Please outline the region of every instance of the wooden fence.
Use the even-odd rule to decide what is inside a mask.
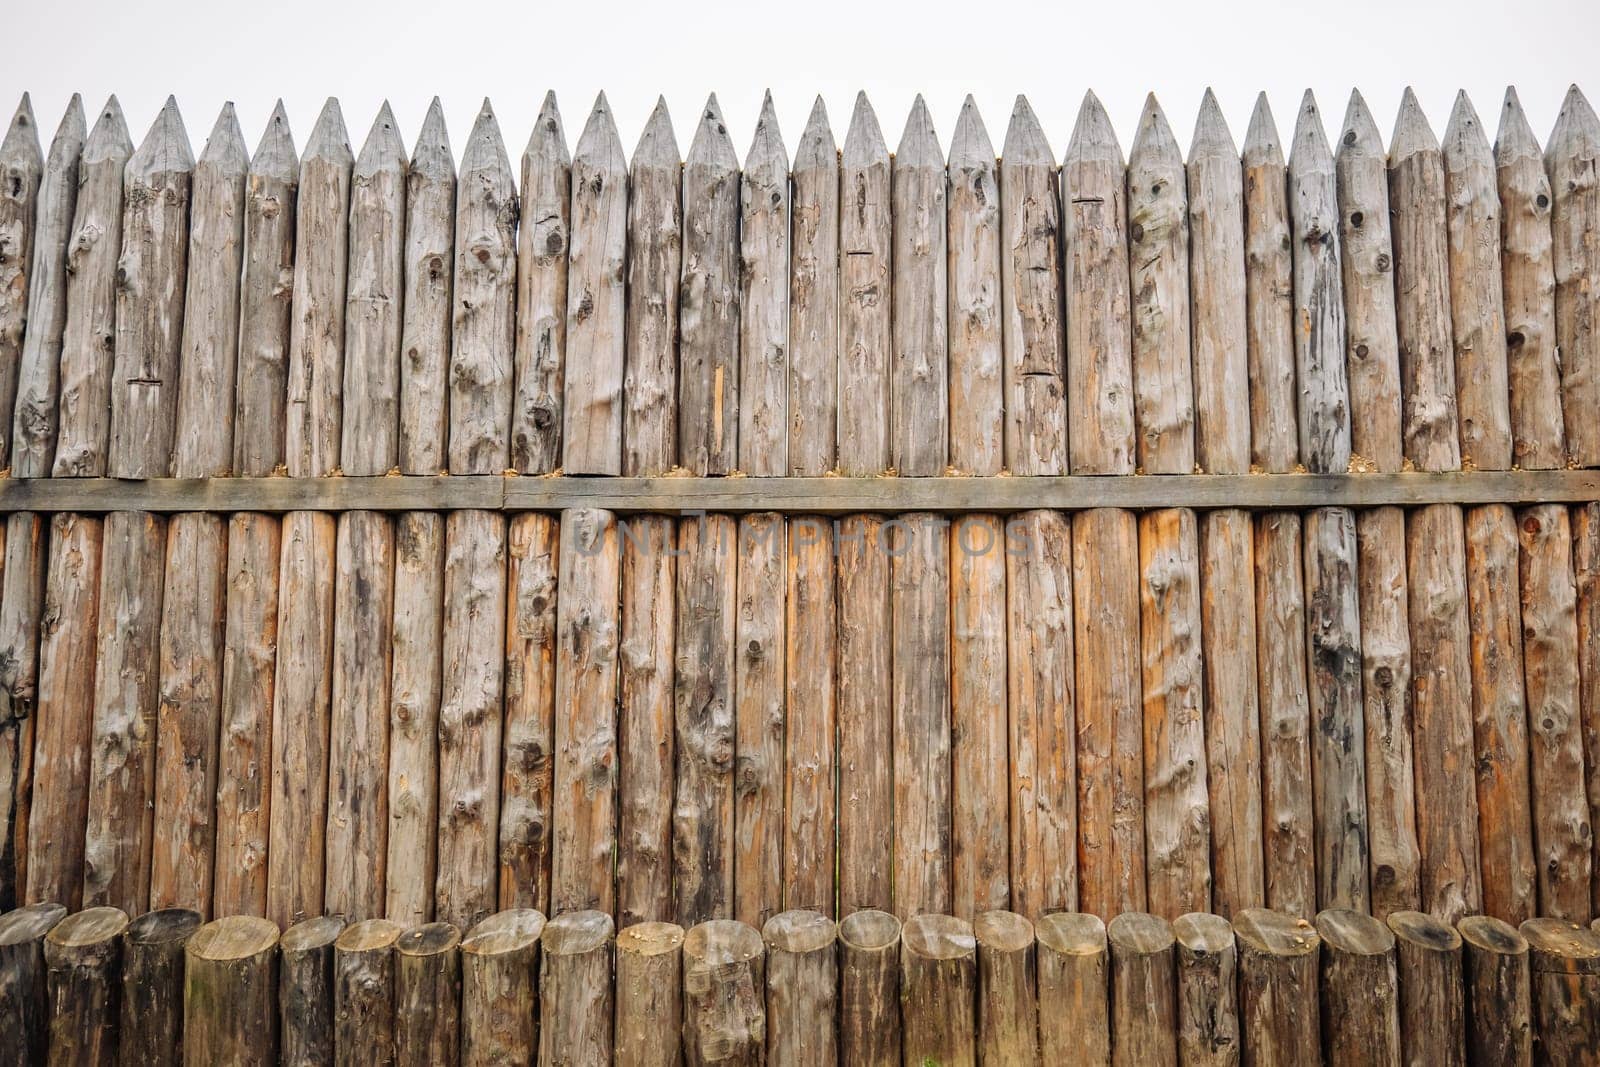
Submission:
[[[1543,151],[1509,92],[1494,145],[1464,96],[1439,142],[1409,93],[1387,151],[1359,94],[1330,142],[1309,94],[1284,145],[1263,97],[1239,151],[1208,94],[1186,159],[1152,98],[1126,160],[1092,94],[1060,159],[1021,99],[998,157],[970,100],[946,154],[920,100],[893,155],[864,96],[839,150],[819,101],[790,161],[769,102],[742,167],[713,97],[698,116],[685,162],[663,105],[628,160],[602,96],[571,153],[551,96],[515,172],[486,103],[456,164],[437,104],[408,155],[386,107],[356,156],[331,100],[298,155],[281,107],[252,155],[227,107],[196,161],[173,101],[135,150],[115,98],[89,125],[76,98],[44,152],[25,97],[0,148],[0,390],[4,551],[0,602],[0,902],[262,916],[283,927],[322,914],[469,929],[504,909],[606,913],[618,925],[735,919],[757,929],[781,911],[973,916],[1280,911],[1592,919],[1600,773],[1600,121],[1574,88]]]
[[[734,920],[712,920],[689,929],[663,922],[636,923],[614,936],[611,916],[587,909],[549,919],[531,908],[496,913],[465,933],[439,921],[408,928],[389,920],[308,919],[282,932],[266,918],[235,916],[205,924],[192,909],[163,909],[131,921],[119,908],[99,907],[72,914],[51,903],[0,916],[0,1003],[10,1024],[0,1036],[0,1063],[381,1064],[770,1065],[1125,1065],[1275,1063],[1345,1066],[1594,1063],[1600,1056],[1600,934],[1564,920],[1532,919],[1518,927],[1479,915],[1453,926],[1419,912],[1395,912],[1386,923],[1351,910],[1325,910],[1313,923],[1274,911],[1244,908],[1232,921],[1198,912],[1170,921],[1147,913],[1125,912],[1109,924],[1084,913],[1052,913],[1035,925],[1013,911],[984,911],[972,921],[932,913],[901,921],[882,911],[856,912],[838,923],[817,911],[784,911],[758,929]]]

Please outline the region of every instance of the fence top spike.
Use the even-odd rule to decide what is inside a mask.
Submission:
[[[132,155],[133,147],[119,101],[114,94],[109,97],[83,146],[83,159],[86,164],[114,158],[127,159]]]
[[[1529,158],[1542,160],[1542,150],[1523,109],[1514,87],[1508,86],[1504,98],[1494,149],[1497,162],[1504,164],[1519,158]]]
[[[1312,92],[1308,88],[1302,99],[1294,132],[1289,161],[1289,170],[1302,173],[1324,168],[1331,170],[1332,157],[1319,110]]]
[[[1052,150],[1042,126],[1025,95],[1019,94],[1016,98],[1003,145],[1002,156],[1005,162],[1053,166],[1055,161]]]
[[[926,167],[942,169],[944,164],[944,154],[938,140],[938,136],[922,95],[918,94],[915,98],[898,147],[895,154],[895,165],[905,167]]]
[[[63,161],[69,158],[75,161],[82,149],[86,136],[87,125],[80,93],[73,93],[52,138],[47,156],[47,167],[54,163]]]
[[[715,93],[711,93],[701,111],[697,127],[685,162],[732,171],[739,170],[739,162],[718,103]]]
[[[794,166],[795,171],[836,167],[838,162],[837,147],[833,136],[825,103],[820,93],[815,100],[797,148]]]
[[[1124,159],[1109,117],[1093,90],[1086,92],[1062,163],[1093,160],[1114,161],[1117,166],[1124,165]]]
[[[1212,157],[1237,158],[1238,151],[1214,92],[1208,87],[1204,93],[1198,114],[1190,149],[1189,159],[1193,161],[1201,158]]]
[[[580,160],[597,170],[624,173],[627,167],[620,138],[603,90],[598,95],[574,150],[573,157],[575,161]]]
[[[349,138],[340,106],[336,97],[329,97],[320,114],[307,142],[302,163],[317,159],[328,160],[348,166],[353,163],[353,156],[349,143]]]
[[[1439,144],[1412,89],[1408,86],[1404,91],[1391,141],[1389,154],[1391,166],[1420,153],[1439,151]]]
[[[1352,90],[1343,121],[1337,154],[1383,159],[1386,155],[1380,132],[1364,99],[1359,90]]]
[[[158,174],[182,173],[192,171],[194,163],[190,142],[174,97],[169,96],[128,165],[129,173],[146,177]]]
[[[448,181],[455,177],[455,163],[440,99],[436,95],[431,102],[416,140],[411,156],[409,169],[427,178]]]
[[[843,150],[843,161],[848,166],[865,167],[877,162],[887,162],[888,151],[879,122],[865,92],[861,91],[857,95]]]
[[[288,118],[281,98],[276,104],[270,116],[250,162],[250,173],[265,176],[270,176],[292,181],[298,172],[298,161]]]
[[[385,99],[375,119],[355,164],[354,172],[359,175],[371,175],[383,170],[404,171],[407,161],[406,153],[389,102]]]
[[[680,163],[679,149],[666,99],[661,95],[647,120],[633,154],[632,165],[635,170],[643,168],[677,168]]]
[[[1242,150],[1242,159],[1245,166],[1284,166],[1284,160],[1275,122],[1266,93],[1261,91],[1258,95],[1250,120]]]
[[[248,152],[238,120],[233,102],[227,101],[223,106],[207,139],[198,162],[229,175],[243,175],[248,168]]]
[[[570,166],[570,160],[564,128],[554,90],[548,90],[544,98],[524,152],[524,159],[541,159],[557,163],[562,166]]]
[[[8,161],[13,165],[19,163],[37,168],[42,166],[43,158],[34,115],[29,94],[24,92],[0,146],[0,160]]]
[[[996,161],[996,156],[992,143],[973,97],[968,94],[959,113],[949,153],[949,167],[953,170],[959,165],[969,169],[994,168]]]
[[[1600,120],[1577,85],[1572,83],[1560,108],[1556,122],[1546,146],[1546,156],[1550,159],[1570,158],[1576,155],[1588,155],[1600,150]]]
[[[769,164],[778,166],[786,174],[789,168],[788,157],[779,126],[770,90],[765,93],[763,103],[753,137],[752,143],[745,160],[745,170],[750,171]]]
[[[1147,164],[1182,165],[1182,153],[1154,93],[1149,93],[1145,102],[1136,134],[1129,153],[1130,162],[1138,161]]]
[[[463,151],[461,169],[463,173],[470,170],[499,172],[509,177],[512,172],[506,148],[490,100],[485,97]]]
[[[1443,149],[1446,156],[1458,156],[1464,159],[1478,159],[1486,162],[1491,157],[1491,150],[1481,121],[1465,90],[1459,90],[1453,105],[1445,133]]]

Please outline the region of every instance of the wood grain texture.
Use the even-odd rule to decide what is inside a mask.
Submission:
[[[386,1064],[393,1062],[398,1021],[396,1015],[396,971],[395,946],[403,928],[387,919],[371,919],[352,923],[341,932],[334,944],[333,1010],[334,1014],[334,1063],[344,1065]]]
[[[1177,961],[1177,1041],[1180,1060],[1186,1064],[1237,1064],[1241,1054],[1239,955],[1232,926],[1218,915],[1190,912],[1172,923]]]
[[[511,418],[511,466],[524,473],[547,473],[560,467],[562,416],[568,303],[567,290],[571,208],[571,159],[553,91],[545,97],[520,164],[520,220],[517,236],[517,275],[514,397]]]
[[[889,425],[892,336],[892,302],[893,232],[891,159],[876,116],[864,92],[858,94],[840,157],[840,340],[838,432],[838,465],[841,473],[852,476],[876,475],[891,466]]]
[[[33,742],[38,689],[39,647],[45,579],[48,526],[45,517],[24,513],[8,517],[5,529],[4,558],[0,565],[0,906],[14,908],[23,904],[27,885],[26,857],[32,790]]]
[[[1008,814],[1012,789],[1008,753],[1011,716],[1008,711],[1006,566],[1004,530],[997,515],[963,517],[952,523],[948,539],[950,586],[950,672],[952,907],[954,914],[969,921],[982,912],[1009,909],[1011,901],[1010,835]]]
[[[1298,463],[1298,422],[1289,415],[1297,409],[1293,240],[1289,212],[1287,168],[1266,93],[1258,96],[1242,149],[1246,272],[1247,355],[1250,392],[1252,465],[1274,473],[1291,469]]]
[[[662,474],[675,467],[677,458],[677,356],[679,287],[682,271],[682,169],[672,124],[664,100],[659,100],[645,127],[631,161],[627,215],[628,279],[623,412],[620,421],[622,469],[626,474]]]
[[[900,1010],[903,1032],[903,1053],[906,1062],[969,1065],[977,1064],[977,1001],[979,979],[976,940],[971,922],[943,914],[920,914],[906,921],[901,939]]]
[[[781,476],[787,469],[789,362],[789,292],[792,204],[790,198],[789,163],[769,91],[765,97],[752,144],[745,158],[740,187],[739,247],[740,251],[738,469],[755,476]]]
[[[702,108],[683,169],[683,249],[679,293],[678,464],[698,475],[723,475],[737,469],[740,414],[739,341],[739,239],[740,193],[739,163],[714,93]]]
[[[1177,964],[1172,926],[1160,917],[1130,910],[1114,918],[1106,927],[1111,959],[1111,1019],[1113,1063],[1117,1067],[1131,1067],[1136,1064],[1177,1064]]]
[[[1196,460],[1200,469],[1233,474],[1249,470],[1251,437],[1248,407],[1237,402],[1249,393],[1248,327],[1243,176],[1240,157],[1214,95],[1208,88],[1203,98],[1186,166],[1190,239],[1190,313],[1193,350]]]
[[[624,927],[616,937],[615,989],[616,1003],[614,1062],[620,1067],[674,1067],[681,1062],[682,990],[682,946],[685,934],[681,927],[665,922],[646,922]]]
[[[543,913],[529,909],[514,909],[490,915],[468,930],[461,943],[462,977],[461,1008],[461,1059],[464,1064],[534,1063],[538,1048],[537,989],[536,978],[540,938],[545,925]]]
[[[303,920],[285,930],[280,938],[277,989],[277,1012],[281,1063],[332,1063],[335,1052],[333,1024],[334,970],[334,944],[346,924],[342,918],[327,916]]]
[[[832,919],[813,911],[788,910],[771,918],[761,930],[766,949],[766,995],[768,1015],[768,1062],[774,1067],[808,1064],[830,1067],[837,1063],[836,1035],[838,1000],[837,926]]]
[[[689,930],[683,941],[683,1060],[688,1067],[707,1067],[712,1064],[758,1065],[764,1062],[767,1037],[765,1001],[765,946],[758,931],[744,924],[727,919],[706,921]]]
[[[398,464],[401,472],[410,475],[437,474],[445,468],[448,437],[448,375],[453,301],[452,251],[454,247],[457,185],[455,163],[439,100],[433,99],[412,151],[405,177],[405,243],[403,251],[404,292],[402,299]]]
[[[0,459],[0,464],[10,465],[11,424],[2,415],[14,410],[19,370],[23,352],[34,261],[34,241],[44,161],[30,97],[25,91],[0,141],[0,248]]]
[[[891,765],[893,726],[891,671],[890,557],[883,549],[884,521],[872,515],[843,518],[837,526],[838,774],[838,913],[844,917],[860,910],[892,908],[891,875],[893,861],[893,779]]]
[[[836,429],[839,408],[840,316],[842,295],[840,281],[841,199],[839,157],[822,97],[817,97],[797,147],[792,170],[792,239],[789,296],[790,374],[788,404],[788,474],[818,476],[834,468],[837,462]]]
[[[833,916],[835,895],[838,778],[837,767],[839,629],[835,599],[837,563],[833,522],[801,518],[788,521],[784,631],[785,636],[784,827],[783,858],[784,879],[783,898],[786,909],[805,909]]]
[[[1577,595],[1577,613],[1580,690],[1579,695],[1586,767],[1600,765],[1600,642],[1600,577],[1600,504],[1572,509],[1572,557]],[[1600,810],[1600,783],[1595,775],[1589,774],[1586,795],[1592,836]],[[1600,906],[1600,893],[1593,902]]]
[[[204,925],[186,941],[184,962],[182,1054],[185,1062],[230,1062],[259,1067],[277,1062],[276,996],[279,932],[276,924],[255,916],[231,916]]]
[[[1318,975],[1321,937],[1309,921],[1266,909],[1246,909],[1233,919],[1238,948],[1240,1020],[1245,1058],[1253,1064],[1288,1064],[1314,1062],[1320,1054]]]
[[[737,524],[733,700],[734,719],[733,872],[732,915],[757,929],[783,909],[784,876],[786,687],[785,624],[787,527],[781,514],[767,513],[744,517]]]
[[[1106,1067],[1111,1061],[1109,958],[1105,925],[1097,916],[1082,913],[1060,912],[1042,916],[1036,926],[1040,1035],[1040,1057],[1048,1063],[1074,1057],[1090,1067]]]
[[[1562,370],[1562,398],[1569,462],[1582,467],[1600,466],[1600,426],[1590,415],[1600,403],[1600,320],[1596,317],[1594,294],[1600,287],[1600,254],[1590,237],[1600,223],[1600,182],[1596,178],[1596,162],[1600,155],[1600,119],[1575,84],[1566,94],[1546,146],[1544,161],[1553,199],[1551,219],[1555,289],[1556,344]]]
[[[1457,925],[1463,944],[1463,967],[1468,1019],[1466,1040],[1469,1062],[1489,1062],[1525,1065],[1532,1063],[1533,1035],[1532,1031],[1529,944],[1514,926],[1488,916],[1468,916]]]
[[[1332,1067],[1401,1063],[1401,1037],[1398,1009],[1398,985],[1395,938],[1384,923],[1366,914],[1344,909],[1322,910],[1314,919],[1322,950],[1318,981],[1322,1009],[1321,1030],[1324,1061]]]
[[[946,216],[947,196],[944,156],[925,104],[920,95],[915,100],[892,164],[891,198],[893,219],[892,346],[890,409],[890,464],[903,476],[927,476],[941,474],[949,459],[949,362],[948,329],[949,293]]]
[[[676,611],[676,525],[665,516],[633,516],[618,528],[621,556],[621,609],[613,686],[620,685],[618,713],[618,798],[617,912],[622,926],[657,921],[673,913],[670,863],[676,739],[673,695]]]
[[[542,933],[539,984],[540,1037],[539,1063],[551,1067],[569,1063],[611,1063],[613,1052],[613,1020],[612,947],[614,928],[610,914],[582,909],[558,915],[549,922]]]
[[[839,925],[840,988],[839,1048],[841,1064],[895,1063],[901,1061],[902,1029],[899,1007],[902,923],[890,913],[866,909],[849,914]]]
[[[1404,1063],[1410,1065],[1434,1064],[1455,1066],[1466,1063],[1464,1046],[1466,1024],[1462,964],[1462,938],[1451,926],[1431,916],[1411,910],[1392,913],[1386,922],[1396,939],[1399,981],[1399,1009]]]
[[[948,158],[946,248],[949,409],[949,465],[958,471],[980,475],[996,475],[1003,466],[1004,406],[1003,394],[1001,218],[996,156],[974,102],[969,95],[959,115]]]

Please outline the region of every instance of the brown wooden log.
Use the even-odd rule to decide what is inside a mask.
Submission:
[[[278,1013],[277,1009],[279,929],[264,918],[240,915],[215,920],[199,928],[185,944],[183,1003],[183,1063],[223,1063],[263,1067],[278,1063]]]
[[[1109,963],[1105,924],[1096,915],[1057,912],[1040,917],[1036,926],[1038,984],[1039,1052],[1041,1063],[1066,1062],[1069,1058],[1090,1067],[1107,1067],[1111,1061],[1111,1025],[1109,999]]]
[[[616,977],[615,1060],[617,1067],[674,1067],[681,1062],[682,992],[682,947],[685,932],[674,923],[644,922],[627,927],[616,936]]]
[[[280,939],[277,998],[280,1062],[304,1066],[333,1064],[335,1052],[334,1031],[334,993],[335,987],[334,944],[346,925],[343,918],[324,916],[304,920],[285,930]]]
[[[739,193],[740,214],[739,229],[740,271],[738,469],[755,476],[782,476],[787,470],[789,358],[789,301],[791,204],[788,160],[769,90],[764,99],[751,146],[744,160]]]
[[[1119,1067],[1137,1065],[1178,1064],[1178,997],[1177,967],[1172,927],[1166,919],[1145,913],[1126,910],[1107,925],[1111,964],[1111,1028],[1112,1062]]]
[[[1367,1064],[1398,1065],[1401,1061],[1401,1036],[1399,1019],[1395,937],[1381,921],[1362,913],[1343,909],[1329,909],[1318,914],[1315,925],[1322,944],[1318,989],[1321,1007],[1320,1029],[1324,1061],[1332,1067],[1360,1067]]]
[[[785,807],[783,900],[787,907],[835,915],[836,834],[839,823],[836,813],[837,669],[837,638],[834,523],[826,519],[798,518],[789,520],[785,630],[786,727],[784,737]]]
[[[392,671],[389,686],[388,828],[384,915],[400,922],[426,922],[433,914],[436,879],[436,837],[438,822],[438,714],[442,688],[443,600],[445,561],[445,518],[432,512],[411,512],[396,516],[393,592]]]
[[[1600,325],[1594,312],[1594,293],[1600,289],[1600,256],[1589,237],[1600,218],[1600,186],[1591,179],[1600,153],[1600,119],[1575,84],[1566,95],[1547,143],[1544,161],[1554,201],[1551,218],[1555,291],[1556,347],[1560,355],[1568,460],[1581,467],[1600,466],[1600,426],[1591,415],[1600,401]]]
[[[905,1062],[969,1065],[977,1063],[977,1029],[978,963],[973,927],[968,921],[945,915],[924,913],[907,920],[901,940],[900,1008]]]
[[[1399,1010],[1404,1060],[1407,1065],[1453,1065],[1465,1063],[1465,1005],[1461,956],[1461,937],[1452,927],[1434,917],[1416,911],[1398,911],[1389,915],[1386,923],[1395,936],[1398,948]]]
[[[841,473],[853,476],[877,475],[891,465],[889,442],[890,379],[892,343],[892,195],[891,158],[875,113],[864,92],[858,93],[840,157],[840,232],[839,287],[840,309],[838,439],[838,466]],[[887,901],[878,904],[846,902],[845,908],[887,906]],[[841,701],[841,720],[846,712]]]
[[[734,718],[733,873],[732,916],[759,929],[768,918],[782,910],[783,870],[786,704],[785,656],[786,525],[782,516],[774,512],[742,517],[737,524],[737,566],[733,708]]]
[[[612,960],[613,924],[610,915],[593,910],[566,912],[549,921],[541,936],[541,958],[539,981],[539,1063],[544,1067],[556,1067],[566,1064],[609,1064],[613,1056],[614,989],[612,983]]]
[[[893,333],[890,404],[890,462],[902,477],[940,475],[949,460],[948,320],[947,187],[944,156],[923,98],[916,96],[891,166],[891,194],[893,221],[891,318]]]
[[[797,1067],[804,1064],[826,1067],[837,1062],[836,1032],[838,1007],[837,923],[817,911],[789,910],[769,918],[762,931],[766,952],[767,1061],[775,1067]]]
[[[511,909],[488,916],[467,932],[461,943],[461,1063],[470,1067],[500,1063],[533,1064],[538,1048],[538,1025],[536,1015],[536,969],[540,936],[545,925],[544,915],[532,909]]]
[[[346,926],[334,943],[333,1028],[335,1065],[390,1064],[394,1061],[398,1026],[395,945],[404,928],[387,919],[369,919]]]
[[[1248,908],[1233,918],[1239,949],[1240,1013],[1245,1063],[1252,1064],[1294,1064],[1315,1062],[1320,1053],[1318,983],[1319,935],[1310,923],[1279,912]]]
[[[21,1067],[44,1060],[47,1050],[51,1011],[45,955],[45,937],[67,914],[67,909],[60,904],[45,903],[24,906],[0,915],[0,1016],[9,1020],[6,1040],[0,1044],[0,1062],[9,1067]]]
[[[559,547],[559,517],[526,513],[512,517],[508,532],[508,591],[506,696],[499,836],[499,906],[549,908],[554,776],[554,745]]]
[[[760,934],[748,925],[731,920],[709,920],[688,931],[683,942],[683,1040],[686,1064],[692,1067],[713,1064],[759,1065],[764,1061],[766,1034],[764,947]]]
[[[954,519],[949,536],[951,591],[950,647],[951,757],[953,769],[951,793],[952,901],[955,915],[970,920],[979,913],[1011,905],[1008,807],[1011,790],[1008,762],[1009,714],[1001,713],[1007,706],[1006,536],[999,515],[976,515]],[[1031,781],[1017,791],[1031,800]],[[953,441],[961,438],[962,426],[953,426]],[[1021,735],[1030,742],[1036,734],[1026,728]],[[1036,756],[1031,751],[1024,757],[1030,766]],[[1043,714],[1057,711],[1053,704]]]
[[[1600,767],[1600,502],[1572,509],[1572,558],[1577,596],[1578,663],[1580,675],[1579,703],[1586,767]],[[1588,774],[1586,796],[1592,837],[1600,809],[1600,775]],[[1595,897],[1600,901],[1600,883],[1594,886]]]
[[[1222,473],[1247,471],[1250,464],[1251,429],[1248,406],[1236,402],[1248,393],[1248,328],[1243,175],[1241,160],[1214,94],[1208,88],[1203,96],[1186,165],[1191,246],[1189,287],[1193,344],[1196,461],[1203,470]]]
[[[0,269],[0,355],[6,369],[0,373],[0,464],[10,467],[12,425],[4,416],[14,410],[29,313],[30,291],[35,280],[34,241],[41,228],[37,226],[41,184],[45,165],[30,97],[25,91],[0,143],[0,175],[4,176],[5,189],[0,195],[0,245],[5,249]],[[59,259],[62,240],[53,226],[43,237],[50,248],[44,251],[39,266],[48,275],[52,261]],[[38,326],[53,333],[51,322],[45,319]],[[81,123],[81,105],[77,113]]]
[[[682,163],[665,100],[660,99],[648,119],[632,157],[628,176],[626,364],[620,415],[622,471],[631,474],[662,474],[677,464],[677,351],[679,288],[682,271]]]
[[[395,943],[395,1046],[397,1067],[425,1067],[431,1063],[454,1067],[460,1057],[461,931],[451,923],[428,923],[405,931]]]
[[[615,671],[620,689],[616,727],[618,749],[615,803],[618,809],[616,891],[616,909],[621,924],[656,921],[673,914],[670,856],[676,746],[673,697],[676,608],[676,529],[673,519],[663,516],[632,516],[616,529],[621,545],[621,616],[616,637]],[[584,877],[593,879],[603,900],[607,871],[588,869]],[[602,565],[579,556],[572,564],[574,576]],[[595,625],[606,620],[603,612],[574,615]],[[586,587],[563,586],[569,597],[587,597]],[[604,833],[597,816],[596,832]]]
[[[1457,928],[1462,937],[1467,1023],[1466,1048],[1469,1063],[1531,1064],[1533,1046],[1529,944],[1511,924],[1488,916],[1471,916],[1459,921]]]
[[[406,176],[406,203],[401,351],[399,469],[405,474],[435,474],[445,469],[448,438],[448,395],[447,380],[451,336],[452,286],[451,253],[455,240],[456,167],[438,97],[433,98],[414,146]]]
[[[1297,407],[1294,334],[1293,244],[1289,216],[1287,172],[1281,145],[1266,93],[1257,97],[1241,153],[1244,184],[1247,340],[1251,422],[1251,463],[1268,471],[1285,471],[1298,463],[1298,420],[1288,417]]]
[[[149,912],[132,921],[123,937],[119,1022],[119,1064],[156,1066],[181,1062],[184,1050],[185,945],[202,924],[200,913],[186,908],[171,908]]]
[[[891,875],[893,867],[893,784],[890,761],[892,743],[890,557],[882,548],[884,521],[876,516],[851,516],[840,519],[837,529],[838,776],[838,914],[844,917],[858,910],[892,908]],[[841,458],[848,452],[841,436]],[[841,405],[847,401],[847,391],[841,391]]]
[[[1585,926],[1565,920],[1541,918],[1525,921],[1519,930],[1529,945],[1534,1062],[1541,1064],[1600,1064],[1600,935]]]
[[[21,905],[27,889],[27,838],[32,796],[33,737],[39,662],[38,652],[46,568],[47,526],[43,516],[25,512],[8,516],[4,533],[4,559],[0,566],[0,905],[8,909]]]
[[[1238,1064],[1241,1052],[1238,958],[1233,927],[1222,916],[1192,912],[1179,917],[1172,924],[1177,956],[1177,1041],[1180,1060],[1185,1064]]]
[[[903,1046],[900,1001],[902,923],[892,914],[877,910],[861,910],[848,915],[839,923],[839,1063],[845,1067],[861,1067],[901,1063]]]
[[[839,156],[821,95],[816,99],[799,142],[792,168],[793,225],[790,288],[790,356],[788,473],[818,476],[837,466],[836,428],[839,405],[840,316],[840,199]]]
[[[124,935],[130,923],[126,914],[118,908],[101,906],[77,912],[57,923],[45,938],[44,948],[50,1004],[48,1064],[52,1067],[74,1067],[117,1063],[120,994]]]
[[[1040,1062],[1034,927],[1026,918],[1014,912],[995,910],[982,913],[972,922],[978,954],[977,1031],[978,1058],[982,1063],[1023,1065]]]
[[[678,463],[695,475],[722,475],[736,469],[740,404],[739,395],[739,163],[714,93],[701,110],[683,170],[684,238],[679,298]]]
[[[567,310],[567,255],[570,235],[571,161],[554,91],[547,93],[521,161],[521,219],[528,220],[518,228],[515,370],[516,389],[511,422],[511,466],[524,473],[547,473],[560,467],[563,387]]]

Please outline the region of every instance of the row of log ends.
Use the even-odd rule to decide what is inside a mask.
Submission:
[[[924,913],[904,923],[884,911],[858,911],[839,923],[813,911],[784,911],[758,930],[734,920],[712,920],[691,928],[650,921],[614,933],[610,916],[591,910],[549,919],[531,908],[495,913],[465,934],[446,922],[403,929],[389,920],[309,919],[281,933],[269,919],[239,916],[202,924],[194,911],[166,908],[131,921],[119,908],[97,907],[69,915],[62,906],[39,903],[0,916],[0,1064],[619,1064],[1116,1064],[1503,1064],[1600,1062],[1600,932],[1561,919],[1529,919],[1519,929],[1489,916],[1469,916],[1454,927],[1420,912],[1396,912],[1385,922],[1351,910],[1324,910],[1313,923],[1271,910],[1246,909],[1232,920],[1197,912],[1171,922],[1147,913],[1125,912],[1109,924],[1083,913],[1054,913],[1035,924],[1010,911],[985,912],[972,921]]]

